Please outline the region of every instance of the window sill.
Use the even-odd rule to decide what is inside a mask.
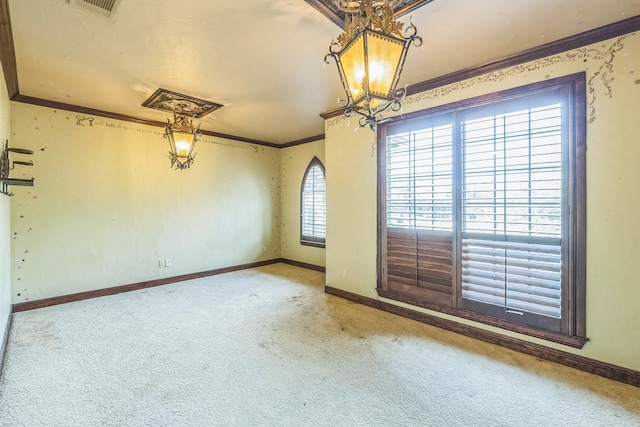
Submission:
[[[423,301],[416,301],[394,292],[390,292],[379,288],[377,290],[379,296],[407,304],[428,309],[461,318],[507,330],[579,349],[583,348],[589,338],[568,335],[558,332],[545,330],[501,319],[467,310],[457,308],[449,307]]]
[[[321,242],[306,240],[302,240],[301,238],[300,243],[301,245],[305,246],[309,246],[319,248],[325,248],[325,242]]]

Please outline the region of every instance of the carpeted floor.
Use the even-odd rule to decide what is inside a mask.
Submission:
[[[0,426],[469,426],[640,426],[640,389],[513,352],[324,294],[324,274],[283,264],[279,264],[196,280],[15,314],[4,369],[0,382]]]

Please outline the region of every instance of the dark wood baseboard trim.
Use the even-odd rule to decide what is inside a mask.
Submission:
[[[554,349],[537,344],[506,336],[417,311],[331,287],[325,286],[325,292],[332,295],[384,311],[414,320],[506,348],[560,364],[634,386],[640,387],[640,371],[637,371],[600,361]]]
[[[499,328],[545,340],[580,349],[588,342],[588,338],[571,336],[565,335],[558,332],[550,331],[538,330],[529,326],[507,321],[471,311],[455,307],[450,307],[409,298],[406,295],[396,292],[378,289],[378,295],[384,298],[427,309],[449,315]]]
[[[78,301],[148,288],[189,280],[232,272],[246,269],[259,267],[279,263],[283,263],[317,271],[325,272],[325,267],[315,265],[281,258],[267,260],[227,267],[205,271],[146,281],[125,285],[117,286],[55,297],[32,301],[13,304],[13,313]]]
[[[325,267],[298,261],[282,258],[281,257],[280,262],[291,265],[299,267],[317,271],[322,272],[326,272],[326,268]]]
[[[367,306],[374,308],[380,309],[378,300],[335,288],[329,286],[325,286],[325,293],[333,295],[347,300]]]
[[[146,281],[125,285],[88,291],[72,294],[38,300],[14,304],[13,309],[13,313],[24,311],[88,299],[116,294],[179,282],[241,270],[269,265],[282,262],[280,258],[255,262],[188,274]]]
[[[3,338],[0,344],[0,376],[1,376],[4,364],[5,354],[7,349],[9,336],[12,323],[12,319],[13,315],[12,311],[10,310],[5,331],[3,335]]]

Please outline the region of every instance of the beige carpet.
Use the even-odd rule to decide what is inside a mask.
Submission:
[[[324,294],[324,274],[281,264],[15,314],[3,374],[0,380],[0,426],[480,426],[640,426],[640,389],[516,353]]]

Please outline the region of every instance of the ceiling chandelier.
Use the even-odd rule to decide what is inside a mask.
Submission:
[[[406,96],[406,88],[396,89],[410,43],[417,47],[422,46],[422,38],[417,35],[417,29],[412,23],[403,31],[404,23],[394,20],[393,9],[403,0],[388,0],[384,1],[366,0],[357,1],[341,0],[334,0],[335,5],[346,14],[345,18],[344,31],[330,46],[329,52],[325,57],[325,62],[330,64],[331,58],[335,60],[348,99],[340,101],[340,106],[344,108],[344,116],[351,117],[354,113],[360,116],[359,123],[361,127],[369,126],[373,131],[377,124],[385,120],[381,114],[387,110],[396,111],[401,110],[401,102]]]
[[[191,117],[181,113],[174,112],[174,121],[172,124],[168,118],[166,123],[164,137],[169,140],[170,148],[169,157],[171,161],[171,167],[180,170],[182,170],[190,167],[194,161],[195,155],[194,150],[195,144],[201,136],[200,125],[194,128]]]

